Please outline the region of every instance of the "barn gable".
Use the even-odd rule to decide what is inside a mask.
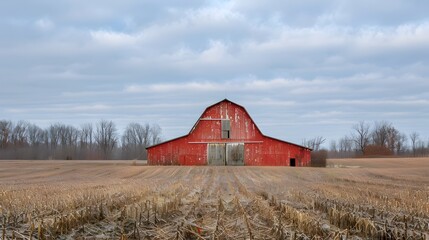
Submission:
[[[205,110],[191,130],[188,135],[196,139],[211,139],[215,140],[219,139],[242,140],[248,140],[257,139],[263,135],[250,116],[247,112],[244,107],[243,107],[226,99],[210,106]],[[206,134],[209,130],[210,134]]]
[[[221,101],[206,108],[200,117],[187,135],[152,146],[147,148],[148,152],[148,163],[154,165],[176,164],[181,165],[290,165],[301,166],[308,165],[310,161],[310,149],[299,145],[276,139],[270,137],[264,136],[248,113],[245,108],[226,99]]]

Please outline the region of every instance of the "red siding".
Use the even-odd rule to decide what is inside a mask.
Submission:
[[[151,165],[205,165],[207,156],[206,155],[206,144],[188,144],[188,139],[186,136],[181,138],[158,145],[152,148],[148,148],[148,164]]]
[[[212,142],[214,143],[241,142],[245,144],[245,165],[254,166],[268,165],[277,166],[288,166],[291,158],[295,158],[296,166],[305,166],[310,164],[310,150],[304,147],[269,137],[263,135],[253,121],[244,108],[228,100],[224,100],[207,108],[198,121],[191,130],[189,134],[183,137],[153,146],[148,148],[148,164],[153,165],[207,165],[207,144]],[[231,131],[230,139],[221,139],[221,119],[229,119]]]

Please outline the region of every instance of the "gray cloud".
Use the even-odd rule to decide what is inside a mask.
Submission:
[[[0,3],[0,52],[0,119],[27,120],[46,125],[60,120],[75,125],[104,118],[115,120],[121,129],[128,121],[157,122],[164,128],[165,139],[186,133],[206,106],[227,97],[247,107],[264,132],[280,138],[297,142],[316,135],[336,138],[348,132],[352,124],[360,120],[390,120],[403,131],[427,132],[426,120],[429,112],[429,19],[425,11],[429,3],[402,0],[374,2],[314,1],[174,1],[73,1],[56,1],[7,1]]]

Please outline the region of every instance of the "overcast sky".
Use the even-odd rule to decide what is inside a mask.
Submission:
[[[127,0],[117,1],[95,0],[89,1],[67,0],[60,1],[44,0],[32,1],[0,1],[0,119],[26,120],[44,127],[56,122],[78,125],[103,119],[113,120],[121,131],[128,122],[158,123],[163,130],[163,138],[168,139],[187,133],[207,106],[226,98],[246,107],[261,130],[267,135],[298,143],[303,139],[321,135],[331,140],[351,132],[351,126],[361,120],[370,122],[388,120],[405,133],[416,131],[429,138],[429,1],[405,0],[358,1],[280,0],[195,1],[157,1]]]

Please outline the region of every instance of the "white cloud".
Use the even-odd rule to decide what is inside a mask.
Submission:
[[[98,43],[110,46],[128,46],[133,45],[139,40],[139,36],[120,32],[109,31],[103,30],[99,30],[95,31],[91,31],[90,34],[93,40],[97,42]]]
[[[423,119],[428,111],[429,89],[428,53],[429,49],[429,21],[426,10],[429,3],[415,4],[407,0],[372,2],[368,10],[369,0],[347,2],[336,0],[327,2],[314,0],[288,1],[268,0],[263,2],[254,0],[221,2],[217,1],[153,2],[129,0],[127,4],[96,0],[90,3],[90,7],[82,8],[81,3],[73,1],[66,4],[57,2],[29,2],[25,10],[13,2],[1,5],[0,13],[5,20],[0,30],[5,33],[0,40],[0,63],[2,75],[0,94],[0,114],[13,119],[44,118],[69,119],[70,111],[80,116],[74,121],[84,121],[85,116],[133,119],[167,119],[171,113],[184,121],[174,122],[177,128],[190,123],[183,120],[183,114],[198,115],[201,108],[229,95],[233,101],[253,107],[252,112],[276,114],[276,119],[264,120],[275,126],[293,116],[288,124],[300,125],[304,114],[311,113],[322,121],[352,122],[367,113],[373,119],[380,117]],[[272,128],[273,132],[290,132],[296,129]],[[171,122],[163,121],[165,129],[174,129]],[[175,107],[181,107],[187,111],[175,111]],[[48,8],[49,16],[43,17]],[[344,116],[334,112],[345,112]]]
[[[33,113],[37,112],[50,113],[70,113],[95,112],[105,111],[113,108],[110,106],[105,104],[77,105],[63,104],[59,104],[61,105],[54,105],[46,107],[34,108],[27,108],[29,109],[23,108],[18,109],[16,108],[10,108],[6,109],[7,112],[14,113]]]
[[[231,57],[229,56],[227,47],[223,42],[219,41],[211,41],[210,43],[210,47],[202,52],[200,56],[201,61],[212,64],[221,63],[219,62],[223,61],[227,60],[227,58]]]
[[[269,106],[288,107],[292,107],[300,104],[295,101],[291,101],[275,100],[268,98],[263,98],[265,99],[249,101],[245,101],[242,105],[247,106]]]
[[[35,25],[39,30],[46,31],[52,30],[55,26],[55,24],[48,18],[42,18],[35,21]]]
[[[246,17],[237,10],[233,9],[235,3],[231,2],[224,2],[224,3],[212,6],[195,9],[191,9],[190,11],[186,11],[186,19],[193,23],[199,23],[212,24],[217,23],[228,24],[232,21],[245,21]]]
[[[259,80],[261,79],[255,80],[245,81],[243,85],[245,90],[260,90],[258,91],[286,88],[294,88],[302,86],[309,85],[308,81],[301,79],[294,79],[274,78],[276,79],[264,80]]]
[[[396,76],[386,75],[379,73],[369,73],[367,74],[361,74],[350,76],[340,78],[336,77],[308,79],[294,78],[290,79],[284,78],[262,79],[256,79],[253,77],[223,81],[202,81],[172,82],[138,85],[129,85],[124,87],[123,91],[129,93],[154,92],[161,92],[165,93],[174,92],[222,92],[226,90],[239,93],[254,92],[265,93],[282,91],[284,93],[295,95],[320,96],[323,94],[332,94],[347,95],[355,92],[357,88],[365,89],[372,94],[394,88],[397,84],[402,84],[405,79],[418,83],[415,87],[420,88],[423,86],[429,86],[425,80],[412,75],[402,75]]]
[[[188,82],[186,83],[170,83],[162,84],[140,85],[131,85],[125,87],[124,91],[130,93],[152,92],[163,93],[171,92],[192,91],[219,91],[224,89],[221,84],[214,83],[208,82]]]
[[[340,100],[328,100],[324,103],[335,105],[349,105],[370,106],[389,106],[387,105],[394,106],[414,106],[412,107],[421,106],[429,106],[429,100],[427,99],[406,100],[398,99],[368,99],[358,100],[342,99]]]

